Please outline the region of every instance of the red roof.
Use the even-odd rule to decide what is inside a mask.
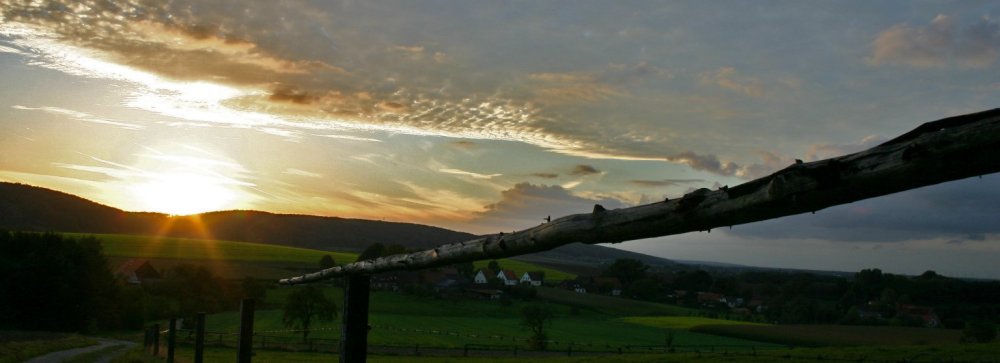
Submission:
[[[501,272],[507,280],[518,280],[518,279],[514,271],[510,270],[502,270]]]

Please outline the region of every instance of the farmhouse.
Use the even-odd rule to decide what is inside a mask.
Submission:
[[[128,284],[138,284],[155,281],[161,279],[160,273],[152,266],[148,260],[144,259],[129,259],[117,268],[115,275],[123,277]]]
[[[608,294],[612,296],[621,296],[623,286],[619,279],[615,277],[593,277],[593,285],[596,287],[597,291],[603,294]]]
[[[920,322],[924,327],[933,328],[940,326],[940,321],[933,308],[924,306],[906,305],[900,305],[897,310],[897,315],[901,317],[915,320]]]
[[[500,279],[504,286],[513,286],[518,284],[519,280],[517,277],[515,272],[511,270],[502,270],[497,274],[497,278]]]
[[[530,272],[525,272],[522,276],[520,280],[521,283],[525,283],[529,284],[533,286],[541,286],[543,283],[544,273],[540,271],[534,271]]]
[[[495,278],[498,274],[489,269],[481,269],[476,272],[473,281],[476,284],[487,284],[491,278]]]

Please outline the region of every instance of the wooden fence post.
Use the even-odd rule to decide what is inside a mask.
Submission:
[[[340,351],[340,363],[362,363],[366,361],[367,349],[368,316],[370,284],[370,275],[349,275],[346,279],[341,342]]]
[[[169,326],[167,344],[167,352],[166,363],[174,363],[174,357],[176,341],[176,337],[177,319],[172,317],[169,321]]]
[[[153,356],[158,356],[159,350],[159,324],[154,324],[152,328],[153,329],[152,334]]]
[[[253,322],[254,324],[254,300],[250,298],[246,298],[242,300],[240,309],[241,313],[240,333],[238,343],[238,348],[237,363],[250,363],[252,356]]]
[[[205,324],[206,312],[199,312],[196,316],[196,327],[195,350],[194,363],[203,363],[204,348],[205,342]]]

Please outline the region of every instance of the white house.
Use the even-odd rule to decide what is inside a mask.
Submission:
[[[521,283],[527,283],[533,286],[541,286],[543,283],[543,273],[540,271],[535,271],[533,272],[525,272],[522,276],[520,280]]]
[[[487,284],[492,277],[497,276],[494,272],[488,269],[481,269],[477,271],[473,279],[475,284]]]
[[[511,286],[518,285],[519,281],[516,275],[513,271],[509,270],[502,270],[497,273],[497,277],[502,281],[504,285]]]

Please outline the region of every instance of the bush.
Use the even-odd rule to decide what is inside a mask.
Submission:
[[[987,321],[968,321],[964,329],[962,340],[966,342],[970,342],[985,343],[993,341],[997,335],[997,327],[993,322]]]

